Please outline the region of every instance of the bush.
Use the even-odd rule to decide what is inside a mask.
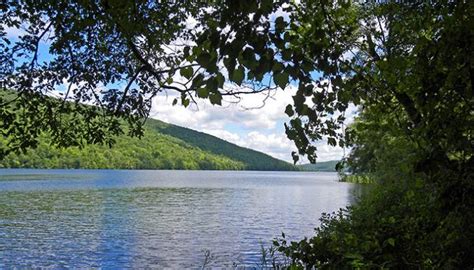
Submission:
[[[292,260],[291,267],[299,269],[315,267],[319,269],[416,269],[464,269],[473,267],[472,251],[474,250],[473,215],[468,209],[472,209],[472,202],[461,202],[447,209],[444,202],[442,189],[419,179],[411,185],[402,189],[397,185],[375,187],[370,194],[360,199],[358,204],[333,214],[326,214],[321,218],[322,224],[316,231],[316,235],[311,238],[289,243],[283,237],[274,242],[276,249]]]

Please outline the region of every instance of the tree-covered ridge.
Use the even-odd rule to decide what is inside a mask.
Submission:
[[[82,148],[77,147],[59,148],[51,145],[51,137],[43,135],[37,148],[29,150],[25,153],[12,153],[0,161],[0,167],[9,168],[90,168],[119,169],[182,169],[233,170],[295,170],[295,167],[290,164],[256,151],[240,147],[207,134],[165,123],[157,120],[149,119],[145,129],[145,134],[141,139],[133,138],[123,135],[116,137],[116,144],[111,148],[105,145],[86,145]],[[0,137],[0,144],[6,143]],[[185,140],[187,136],[191,140]]]
[[[317,171],[332,172],[336,172],[336,165],[337,165],[339,161],[335,160],[330,160],[332,161],[318,162],[314,164],[303,164],[298,166],[300,170],[307,171]]]
[[[244,163],[247,170],[296,170],[297,168],[293,165],[281,160],[279,160],[268,155],[251,149],[240,147],[208,134],[177,126],[158,121],[150,121],[149,127],[163,134],[166,134],[177,138],[189,144],[197,147],[205,151],[232,158],[234,160]]]

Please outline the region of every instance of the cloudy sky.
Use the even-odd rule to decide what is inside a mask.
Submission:
[[[284,123],[290,120],[284,112],[286,105],[292,102],[291,96],[297,91],[294,87],[290,86],[286,89],[277,91],[269,98],[265,99],[266,95],[258,94],[243,96],[239,103],[224,102],[222,106],[214,106],[204,100],[197,100],[198,106],[193,105],[187,108],[179,105],[171,106],[172,102],[175,97],[172,93],[161,95],[154,99],[151,118],[159,119],[166,122],[186,127],[213,135],[238,145],[260,151],[283,160],[292,161],[291,152],[296,150],[294,144],[286,138]],[[342,148],[328,146],[326,142],[322,141],[316,144],[318,148],[318,161],[336,160],[342,158],[343,152]],[[355,109],[351,107],[350,116],[354,113]]]

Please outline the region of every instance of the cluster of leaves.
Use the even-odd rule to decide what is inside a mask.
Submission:
[[[381,184],[390,183],[397,183],[401,185],[412,180],[417,175],[414,169],[417,162],[423,158],[421,152],[415,142],[399,128],[402,120],[405,125],[409,125],[407,118],[403,119],[402,111],[394,111],[381,117],[381,113],[379,109],[375,107],[370,108],[365,108],[350,126],[347,131],[352,133],[351,142],[353,146],[350,154],[343,162],[349,169],[352,174],[349,178],[353,176],[364,178],[369,178]]]
[[[181,93],[181,104],[187,106],[197,98],[208,99],[212,104],[221,105],[224,96],[236,96],[295,85],[299,89],[285,111],[292,119],[285,125],[287,136],[294,141],[299,151],[292,154],[296,162],[301,154],[314,163],[317,156],[314,142],[326,138],[330,145],[346,146],[351,138],[341,131],[349,104],[375,106],[389,110],[401,109],[409,120],[409,126],[403,127],[416,138],[424,138],[427,159],[455,154],[469,160],[472,149],[472,115],[464,112],[472,110],[472,32],[471,3],[467,1],[441,3],[399,3],[391,2],[358,4],[347,1],[301,1],[297,2],[261,0],[257,1],[224,1],[220,3],[193,3],[145,1],[133,2],[98,1],[52,4],[47,1],[5,1],[0,6],[0,56],[2,60],[0,79],[7,88],[17,92],[17,102],[13,105],[7,100],[2,100],[2,129],[9,142],[6,151],[35,146],[35,139],[41,131],[52,131],[54,144],[64,146],[92,143],[113,143],[112,135],[123,133],[116,115],[128,121],[130,135],[142,135],[144,117],[148,116],[151,98],[161,91],[172,90]],[[89,109],[83,110],[43,98],[66,81],[65,100],[98,105],[102,110]],[[25,27],[25,33],[13,44],[6,35],[5,27]],[[38,53],[40,44],[49,44],[50,59],[39,61]],[[77,113],[72,125],[64,121],[62,114]],[[23,117],[15,119],[11,110],[26,112]],[[196,22],[195,27],[186,27],[190,18]],[[179,81],[173,79],[179,74],[185,80]],[[226,81],[238,88],[226,88]],[[68,130],[73,125],[77,130]]]
[[[287,265],[297,269],[317,268],[322,269],[461,269],[470,268],[474,265],[470,251],[474,249],[473,211],[474,199],[473,173],[467,168],[460,170],[445,170],[430,175],[420,172],[417,164],[422,158],[418,146],[400,131],[395,124],[393,115],[382,115],[376,110],[366,109],[351,127],[358,134],[353,137],[354,148],[347,161],[353,174],[346,177],[373,182],[356,204],[336,213],[323,215],[320,226],[313,237],[291,242],[284,237],[274,240],[274,248],[291,260]]]
[[[347,71],[337,68],[337,60],[341,57],[355,37],[349,34],[335,36],[326,26],[325,15],[319,9],[319,3],[324,7],[330,4],[311,1],[303,1],[295,6],[287,1],[263,1],[259,2],[249,1],[240,1],[236,3],[229,1],[214,12],[215,24],[220,25],[221,28],[211,28],[197,40],[197,46],[209,48],[206,53],[196,49],[193,53],[197,58],[210,52],[219,52],[217,59],[222,59],[225,69],[230,75],[230,80],[240,85],[243,80],[265,83],[284,89],[291,83],[298,84],[298,90],[293,99],[293,105],[287,105],[285,112],[292,118],[286,126],[287,137],[294,141],[300,151],[292,153],[295,163],[304,153],[312,163],[316,160],[316,147],[311,143],[328,136],[330,145],[345,145],[344,137],[336,132],[344,120],[343,116],[332,117],[335,112],[344,112],[348,105],[348,99],[339,98],[336,90],[343,82],[341,75]],[[351,33],[356,17],[349,11],[339,23],[348,26],[341,31]],[[289,17],[279,16],[271,20],[271,12],[276,10],[287,13]],[[227,32],[234,34],[235,38],[229,39],[228,35],[219,35],[222,26],[227,26]],[[220,75],[213,72],[213,67],[204,66],[210,77]],[[336,10],[349,8],[351,10],[349,3],[344,3]],[[309,105],[307,99],[315,106]],[[318,21],[310,21],[316,17]],[[313,36],[317,34],[317,41]],[[313,13],[314,8],[319,10]],[[317,46],[320,50],[314,51]]]
[[[283,35],[287,22],[281,17],[277,18],[273,28],[269,16],[288,1],[226,1],[222,3],[200,2],[173,2],[140,1],[136,2],[97,0],[70,3],[66,1],[3,1],[0,5],[0,86],[15,92],[15,99],[0,99],[2,124],[0,129],[7,142],[0,151],[0,158],[12,151],[24,150],[38,145],[38,136],[43,132],[50,132],[53,145],[64,147],[91,144],[114,144],[114,137],[123,133],[122,118],[128,125],[128,135],[139,137],[143,135],[144,118],[148,117],[152,98],[162,91],[170,90],[179,92],[180,96],[172,102],[187,107],[198,98],[208,99],[212,104],[221,105],[225,96],[238,97],[242,94],[259,93],[279,87],[283,88],[289,83],[289,74],[297,75],[299,69],[283,65],[272,48],[276,43],[281,50],[289,40],[289,35]],[[22,33],[15,39],[7,35],[8,28]],[[289,61],[293,59],[291,50],[285,50],[284,61]],[[46,97],[57,93],[58,89],[62,99],[52,100]],[[274,80],[266,81],[264,74],[274,72]],[[70,105],[67,101],[84,104],[94,105],[89,107]],[[226,79],[233,87],[225,87]],[[49,51],[45,56],[44,47]]]

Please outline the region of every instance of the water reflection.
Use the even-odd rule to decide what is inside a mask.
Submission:
[[[102,267],[106,268],[179,267],[197,267],[205,260],[203,250],[212,250],[214,257],[212,265],[230,267],[234,264],[254,266],[260,261],[260,243],[269,243],[272,238],[284,231],[293,239],[311,236],[322,212],[333,212],[351,201],[354,185],[336,182],[335,174],[254,172],[212,172],[146,171],[58,171],[53,172],[57,177],[53,180],[41,179],[37,180],[7,179],[0,183],[0,267],[72,267],[79,268]],[[14,173],[0,170],[3,176]],[[76,181],[67,180],[69,174]]]

